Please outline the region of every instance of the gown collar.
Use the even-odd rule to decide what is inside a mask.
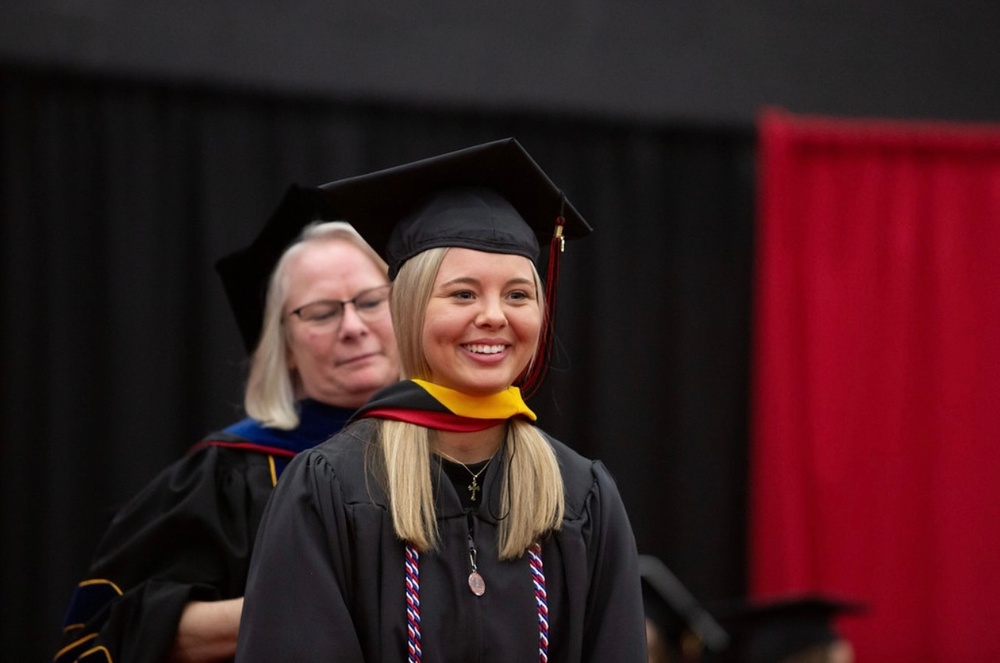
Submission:
[[[297,404],[300,421],[299,426],[291,430],[286,430],[266,427],[251,418],[247,418],[226,428],[224,432],[241,437],[255,444],[282,449],[290,452],[297,453],[313,447],[339,432],[350,418],[354,410],[325,404],[311,399],[304,399]]]

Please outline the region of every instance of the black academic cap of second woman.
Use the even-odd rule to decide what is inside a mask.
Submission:
[[[253,352],[259,340],[263,323],[263,313],[267,286],[275,266],[287,247],[295,241],[305,226],[314,221],[335,219],[327,201],[316,189],[292,185],[287,190],[277,208],[270,216],[255,239],[247,246],[223,257],[216,262],[215,267],[223,283],[227,298],[236,320],[247,353]]]

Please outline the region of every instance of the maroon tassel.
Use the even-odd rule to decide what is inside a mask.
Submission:
[[[560,258],[565,246],[564,228],[565,219],[562,210],[557,218],[553,235],[550,242],[548,261],[545,280],[545,293],[546,309],[543,317],[538,356],[524,377],[520,388],[522,398],[526,400],[535,394],[543,381],[547,371],[552,353],[555,330],[556,295],[559,276]]]

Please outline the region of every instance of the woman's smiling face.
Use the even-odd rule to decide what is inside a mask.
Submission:
[[[483,252],[461,248],[450,248],[445,256],[438,271],[427,307],[423,329],[424,354],[431,373],[430,382],[471,395],[488,395],[508,389],[526,368],[537,349],[543,318],[535,272],[529,259],[521,256]]]

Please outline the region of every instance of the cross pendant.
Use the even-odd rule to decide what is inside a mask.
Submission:
[[[477,494],[481,489],[477,482],[475,477],[474,477],[471,484],[467,488],[470,493],[471,497],[470,496],[471,501],[476,501]]]

